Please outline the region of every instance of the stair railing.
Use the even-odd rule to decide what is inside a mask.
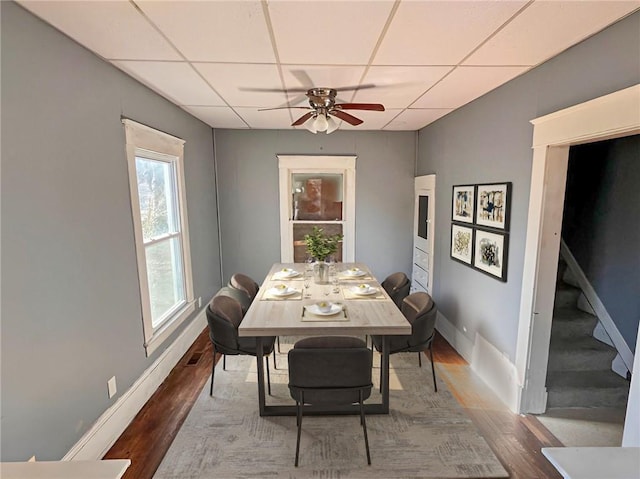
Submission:
[[[613,343],[613,347],[617,350],[618,354],[612,365],[612,369],[620,375],[625,376],[620,370],[618,356],[627,370],[632,372],[633,368],[634,356],[619,330],[585,274],[563,239],[561,239],[560,248],[560,254],[577,281],[587,301],[588,301],[600,323]]]

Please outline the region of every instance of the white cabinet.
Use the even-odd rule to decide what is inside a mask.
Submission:
[[[434,221],[435,203],[435,175],[415,177],[415,200],[414,223],[413,260],[411,293],[421,291],[432,294],[433,270]]]

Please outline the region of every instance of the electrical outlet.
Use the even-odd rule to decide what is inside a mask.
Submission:
[[[109,398],[111,398],[117,393],[116,378],[114,375],[113,377],[109,379],[107,384],[108,386],[108,392]]]
[[[201,308],[202,302],[202,298],[200,297],[198,297],[198,308]]]

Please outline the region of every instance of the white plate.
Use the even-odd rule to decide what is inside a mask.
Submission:
[[[298,292],[296,289],[290,288],[283,289],[271,288],[270,293],[275,296],[283,296],[281,297],[288,296],[294,294]]]
[[[376,288],[369,287],[366,289],[358,287],[354,287],[350,289],[354,294],[359,295],[365,296],[370,295],[377,293],[378,289]]]
[[[290,278],[295,277],[300,275],[301,274],[297,271],[292,269],[287,268],[287,269],[282,270],[275,273],[275,276],[279,278]]]
[[[307,310],[311,313],[316,315],[325,316],[334,315],[342,311],[342,306],[337,304],[331,303],[331,309],[327,312],[322,312],[319,308],[317,304],[313,304],[311,305],[305,306]]]
[[[359,270],[346,270],[344,274],[347,276],[358,277],[360,277],[366,275],[366,272],[358,269]]]

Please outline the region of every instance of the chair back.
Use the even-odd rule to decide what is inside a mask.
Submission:
[[[242,309],[242,313],[243,317],[246,312],[251,304],[251,301],[246,292],[236,288],[228,286],[224,286],[216,293],[217,297],[219,295],[228,296],[236,300],[240,303]]]
[[[410,286],[410,281],[406,274],[402,272],[397,272],[388,276],[381,284],[383,288],[394,302],[399,309],[401,309],[403,299],[409,294]]]
[[[230,353],[235,352],[239,349],[238,336],[238,327],[242,320],[242,308],[240,303],[232,297],[224,295],[216,295],[207,307],[206,312],[210,338],[220,352],[224,354],[228,351]]]
[[[425,345],[432,337],[434,333],[437,311],[435,304],[430,295],[424,292],[417,292],[411,294],[404,298],[401,310],[403,314],[412,325],[412,333],[409,342],[409,346]]]
[[[231,278],[229,283],[231,287],[238,289],[245,292],[248,296],[251,302],[255,297],[259,289],[258,283],[248,276],[244,274],[240,273],[235,273]]]
[[[371,352],[363,341],[357,338],[347,337],[313,337],[298,341],[288,353],[289,367],[289,387],[292,397],[297,400],[301,399],[300,392],[304,393],[304,404],[331,404],[335,405],[352,404],[358,402],[360,398],[360,390],[363,390],[363,400],[370,396],[372,385],[372,359]]]

